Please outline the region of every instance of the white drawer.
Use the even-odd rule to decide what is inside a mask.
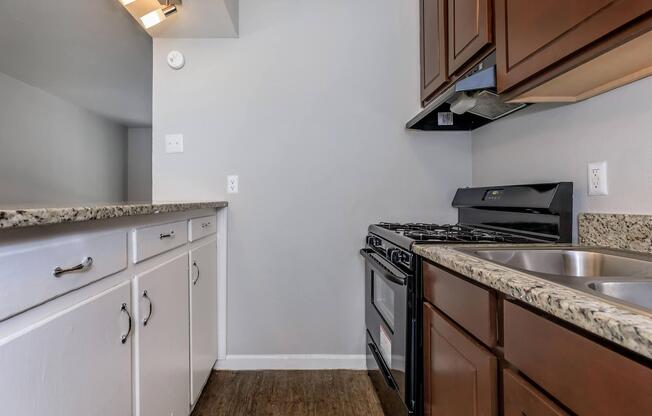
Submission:
[[[188,242],[188,230],[187,221],[184,221],[141,228],[133,231],[133,262],[137,263],[180,246]]]
[[[209,235],[215,234],[217,232],[216,217],[214,216],[208,216],[206,217],[194,218],[189,221],[189,241],[196,241],[200,239]]]
[[[16,314],[37,305],[125,269],[127,265],[127,240],[125,231],[85,235],[74,237],[57,238],[29,246],[9,248],[0,252],[0,320]],[[68,270],[76,266],[79,270]],[[60,273],[55,273],[59,269]]]

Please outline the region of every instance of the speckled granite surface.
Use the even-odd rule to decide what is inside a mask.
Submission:
[[[415,245],[413,251],[419,255],[480,283],[533,306],[552,315],[649,358],[652,359],[652,314],[645,314],[540,278],[529,274],[504,267],[488,261],[479,259],[455,250],[453,246],[435,245]]]
[[[584,245],[606,247],[630,250],[648,253],[652,253],[652,215],[615,214],[583,213],[578,216],[579,231],[578,232],[580,243]]]
[[[148,203],[103,204],[72,207],[31,207],[27,208],[13,207],[0,207],[0,229],[4,229],[86,221],[106,219],[130,216],[177,212],[198,209],[227,207],[227,202],[221,201],[207,201],[205,202],[182,202]]]

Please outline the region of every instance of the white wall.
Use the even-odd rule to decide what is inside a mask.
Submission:
[[[575,182],[575,212],[652,213],[652,133],[650,126],[652,119],[652,106],[649,101],[652,94],[652,77],[582,102],[555,108],[543,106],[534,106],[495,122],[473,132],[473,184],[477,186],[566,180]],[[587,196],[587,162],[608,160],[609,196]]]
[[[150,201],[152,197],[152,128],[128,128],[127,159],[127,197],[129,201]]]
[[[69,204],[122,200],[126,197],[125,182],[126,128],[32,86],[0,73],[0,179],[0,204]]]
[[[418,1],[372,0],[277,0],[241,0],[240,5],[240,39],[154,39],[154,98],[153,199],[229,199],[228,354],[364,354],[363,262],[357,251],[363,246],[368,224],[379,221],[454,221],[457,213],[449,206],[456,187],[470,184],[470,135],[466,133],[415,133],[404,130],[404,123],[419,110]],[[164,133],[184,133],[185,154],[164,154]],[[186,53],[187,67],[175,72],[165,65],[165,55],[174,48]],[[240,176],[240,194],[225,195],[227,174]]]

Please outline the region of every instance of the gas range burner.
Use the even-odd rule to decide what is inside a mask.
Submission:
[[[403,236],[416,242],[469,243],[517,243],[532,242],[532,239],[512,234],[458,224],[442,224],[408,223],[404,224],[394,223],[380,223],[378,226]]]

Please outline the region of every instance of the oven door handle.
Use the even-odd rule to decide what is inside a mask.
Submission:
[[[372,249],[361,249],[360,253],[365,259],[367,261],[378,270],[382,272],[383,276],[388,280],[396,284],[401,285],[406,285],[407,281],[407,277],[405,275],[401,276],[397,275],[391,271],[388,267],[383,264],[384,259],[377,259],[378,255],[374,253]]]
[[[377,348],[373,343],[369,343],[368,347],[372,353],[376,362],[385,381],[389,388],[394,390],[398,390],[398,387],[392,376],[390,371],[387,367],[380,353]]]

